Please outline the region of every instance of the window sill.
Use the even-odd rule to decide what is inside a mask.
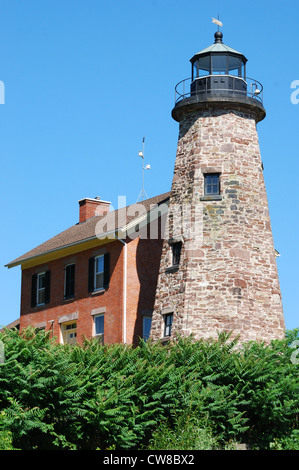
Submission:
[[[204,196],[200,197],[200,201],[217,201],[222,200],[222,195],[210,195],[208,196]]]
[[[175,272],[178,271],[179,267],[179,265],[175,265],[171,266],[165,269],[165,272],[167,273],[171,272]]]
[[[65,297],[64,300],[65,303],[69,302],[73,302],[71,301],[75,300],[75,297]]]
[[[44,309],[47,308],[49,304],[44,303],[44,304],[35,305],[34,307],[31,307],[31,310],[34,311],[39,311]]]
[[[102,289],[98,289],[92,292],[91,294],[94,295],[98,295],[102,294],[106,292],[106,289],[104,288],[100,288]]]

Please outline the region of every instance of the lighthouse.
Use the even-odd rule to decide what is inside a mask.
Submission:
[[[269,341],[284,336],[285,328],[281,295],[269,211],[256,125],[266,117],[263,101],[263,86],[256,80],[248,77],[247,59],[242,53],[226,45],[221,31],[216,31],[212,45],[195,54],[191,59],[191,77],[183,80],[175,87],[176,97],[172,115],[173,119],[179,123],[179,136],[157,287],[151,330],[152,339],[166,341],[175,337],[192,335],[196,339],[217,338],[219,332],[227,331],[242,342],[253,340]]]

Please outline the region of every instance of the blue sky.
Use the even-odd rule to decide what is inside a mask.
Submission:
[[[149,197],[168,191],[171,186],[178,135],[178,124],[171,117],[174,100],[174,87],[181,80],[190,76],[190,58],[197,52],[213,43],[215,28],[211,21],[219,12],[223,25],[224,43],[244,53],[248,59],[247,74],[263,83],[267,118],[258,125],[258,129],[275,246],[282,256],[277,260],[287,329],[298,327],[298,185],[297,181],[299,105],[291,104],[291,83],[299,78],[297,1],[254,1],[244,4],[237,1],[161,0],[29,0],[0,0],[0,79],[5,84],[5,104],[0,106],[1,209],[0,300],[0,324],[6,324],[19,317],[20,297],[20,268],[6,269],[4,265],[78,221],[78,199],[99,196],[118,207],[118,196],[125,196],[128,204],[136,202],[142,186],[141,159],[137,157],[145,136],[145,163],[152,166],[145,174],[145,189]]]

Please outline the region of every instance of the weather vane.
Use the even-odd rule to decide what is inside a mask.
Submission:
[[[219,13],[218,15],[218,19],[216,19],[212,17],[212,22],[218,25],[218,32],[219,30],[220,25],[222,28],[223,24],[219,19]]]

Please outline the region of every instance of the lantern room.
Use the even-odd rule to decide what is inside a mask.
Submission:
[[[221,31],[217,31],[214,35],[215,39],[213,44],[194,55],[190,61],[192,69],[191,77],[182,80],[175,86],[175,105],[172,111],[172,117],[179,122],[185,113],[189,113],[200,108],[206,108],[220,106],[224,108],[231,108],[243,106],[244,109],[248,109],[255,112],[257,122],[261,121],[265,117],[266,113],[263,104],[263,87],[260,82],[247,76],[247,58],[241,53],[235,50],[223,43],[223,35]]]
[[[244,55],[224,44],[222,40],[223,36],[222,32],[218,31],[215,34],[215,41],[213,45],[195,54],[191,61],[192,67],[191,94],[204,93],[224,94],[233,92],[247,94],[246,73],[246,64],[247,60]]]

